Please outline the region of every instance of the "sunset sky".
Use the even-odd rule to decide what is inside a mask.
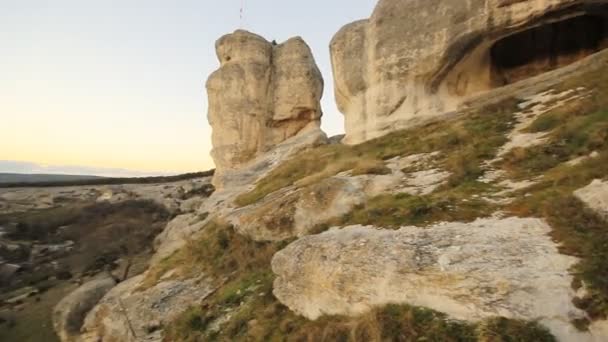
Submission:
[[[330,136],[342,132],[343,120],[334,103],[328,44],[333,35],[344,24],[369,16],[376,2],[372,0],[291,1],[259,0],[244,1],[244,22],[239,19],[240,0],[217,1],[205,0],[18,0],[0,0],[0,172],[41,172],[72,173],[136,175],[152,173],[176,173],[210,169],[214,164],[209,156],[211,131],[206,118],[207,102],[204,86],[207,76],[218,66],[213,45],[217,38],[240,27],[280,41],[299,34],[309,43],[325,79],[323,128]]]

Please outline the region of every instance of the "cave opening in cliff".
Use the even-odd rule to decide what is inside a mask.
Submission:
[[[587,14],[560,21],[549,23],[520,32],[502,39],[495,43],[490,50],[493,72],[493,82],[495,86],[499,86],[509,84],[565,66],[597,52],[608,47],[608,17],[601,15]]]

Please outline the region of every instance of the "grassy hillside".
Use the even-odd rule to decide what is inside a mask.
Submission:
[[[580,261],[573,270],[575,289],[585,284],[588,294],[574,304],[588,313],[592,320],[608,318],[608,225],[571,194],[595,179],[608,179],[608,72],[592,72],[564,81],[555,91],[584,87],[591,91],[589,96],[565,106],[560,106],[539,116],[527,131],[547,133],[544,142],[537,146],[514,149],[501,159],[495,159],[499,149],[507,140],[506,134],[513,129],[514,115],[521,100],[512,98],[476,110],[454,120],[432,123],[415,129],[401,131],[355,146],[332,145],[314,148],[285,162],[256,184],[255,188],[237,198],[237,205],[247,206],[286,186],[305,187],[343,171],[353,170],[353,174],[386,174],[385,160],[425,152],[441,151],[440,157],[433,161],[434,166],[452,172],[449,181],[430,195],[387,194],[371,198],[347,214],[319,226],[317,232],[335,225],[370,224],[386,228],[395,228],[407,225],[425,225],[440,221],[471,221],[498,211],[515,216],[544,218],[553,228],[552,236],[564,253],[578,257]],[[185,278],[198,268],[222,278],[229,269],[231,274],[219,291],[199,305],[194,306],[166,327],[165,340],[202,341],[369,341],[554,341],[553,337],[536,323],[511,320],[498,317],[476,324],[450,320],[440,313],[404,305],[388,305],[360,317],[324,317],[314,322],[299,317],[277,302],[271,293],[273,276],[269,268],[272,251],[280,249],[283,245],[246,243],[229,227],[214,224],[201,239],[189,242],[190,247],[165,260],[151,275],[158,278],[167,270],[178,267]],[[509,180],[537,180],[531,187],[513,192],[510,202],[485,201],[502,190],[499,186],[480,182],[479,178],[492,169],[504,170]],[[575,165],[566,162],[592,153],[598,154]],[[578,329],[585,330],[590,322],[584,320],[572,322]]]

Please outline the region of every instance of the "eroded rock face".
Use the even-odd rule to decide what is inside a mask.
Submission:
[[[298,187],[290,186],[270,194],[256,203],[225,213],[225,219],[233,225],[238,232],[257,241],[279,241],[308,235],[331,219],[340,217],[348,213],[357,205],[364,203],[366,199],[383,194],[406,193],[412,195],[423,195],[431,193],[449,177],[450,173],[424,164],[439,154],[433,153],[412,155],[407,157],[396,157],[386,162],[386,167],[392,172],[384,175],[369,174],[353,176],[349,170],[310,185]],[[423,170],[409,173],[401,170],[415,165],[420,166]]]
[[[240,30],[220,38],[216,44],[217,56],[222,66],[208,78],[207,87],[209,102],[209,121],[213,129],[212,139],[213,145],[212,155],[217,169],[213,184],[221,188],[224,184],[223,175],[228,171],[236,169],[260,154],[266,152],[278,144],[301,133],[313,130],[319,130],[322,113],[320,103],[323,90],[323,80],[310,49],[300,37],[290,39],[282,44],[276,45],[255,34]]]
[[[77,341],[85,342],[110,341],[136,342],[141,341],[162,341],[162,332],[163,326],[188,307],[201,301],[215,290],[208,279],[203,278],[184,280],[162,280],[153,287],[145,290],[138,289],[144,276],[138,276],[121,283],[112,289],[86,317],[82,330],[82,334]]]
[[[53,314],[53,325],[56,333],[63,342],[78,341],[81,327],[88,312],[101,300],[101,298],[117,284],[113,278],[108,276],[88,282],[77,289],[61,300],[54,309]]]
[[[575,295],[570,285],[572,278],[568,270],[578,259],[560,254],[548,235],[551,229],[546,223],[538,219],[507,218],[503,219],[483,219],[469,224],[454,222],[426,228],[408,227],[395,231],[358,226],[332,230],[322,234],[303,237],[275,255],[272,262],[272,269],[278,276],[274,285],[274,295],[292,310],[313,320],[323,315],[341,314],[354,315],[366,312],[372,307],[392,303],[403,303],[431,308],[449,314],[452,318],[475,321],[495,316],[532,320],[538,319],[565,341],[592,341],[594,336],[578,333],[570,323],[573,318],[584,317],[584,313],[573,306],[572,299]]]
[[[257,241],[279,241],[301,236],[308,235],[319,224],[323,223],[332,218],[346,214],[356,205],[362,203],[366,198],[365,188],[368,182],[364,180],[333,177],[316,184],[298,189],[291,187],[286,188],[269,195],[259,203],[235,210],[227,214],[226,219],[233,224],[238,232]]]
[[[345,114],[346,130],[345,143],[354,144],[380,136],[388,132],[429,121],[455,110],[466,100],[477,95],[569,64],[608,46],[608,12],[604,1],[562,0],[478,0],[464,1],[433,0],[427,1],[381,0],[370,18],[347,25],[336,34],[331,43],[336,98],[339,109]]]

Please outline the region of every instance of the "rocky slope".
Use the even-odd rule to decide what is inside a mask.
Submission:
[[[298,38],[277,46],[254,34],[238,31],[219,40],[217,46],[221,67],[209,80],[210,120],[214,130],[214,156],[220,170],[213,181],[220,188],[189,211],[173,218],[156,240],[155,251],[148,270],[113,287],[70,331],[70,339],[78,341],[283,341],[417,341],[604,341],[608,339],[608,226],[606,205],[608,168],[608,53],[604,50],[607,28],[605,2],[568,0],[472,0],[463,3],[381,0],[370,19],[345,26],[331,43],[338,101],[347,118],[345,144],[330,144],[318,128],[320,81],[309,50]],[[289,72],[281,71],[283,57],[297,65]],[[531,45],[539,48],[513,52],[507,47]],[[553,46],[537,45],[547,37]],[[77,299],[87,288],[73,294]]]
[[[71,336],[78,333],[84,317],[117,282],[131,278],[145,271],[153,251],[154,240],[174,214],[190,212],[214,191],[210,183],[211,177],[168,183],[132,185],[7,188],[0,188],[0,328],[0,340],[25,341],[54,341],[53,323],[62,340],[69,340]],[[53,307],[62,297],[66,298],[56,306],[53,314]]]

